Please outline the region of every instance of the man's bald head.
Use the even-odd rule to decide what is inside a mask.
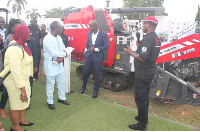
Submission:
[[[5,19],[4,18],[0,16],[0,28],[2,31],[5,27]]]
[[[1,16],[0,17],[0,23],[5,23],[5,19]]]
[[[89,28],[91,32],[96,33],[98,30],[98,22],[95,20],[91,20],[89,23]]]
[[[92,20],[88,23],[96,26],[98,26],[98,22],[96,20]]]
[[[44,32],[46,31],[46,26],[47,25],[43,24],[41,26],[41,31]]]

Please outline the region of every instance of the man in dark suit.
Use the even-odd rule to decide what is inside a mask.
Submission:
[[[37,48],[38,56],[38,67],[37,65],[38,70],[35,74],[34,72],[33,78],[35,78],[32,80],[38,81],[39,66],[41,57],[41,44],[40,44],[42,40],[41,40],[42,38],[41,31],[38,27],[37,20],[36,18],[32,18],[30,22],[32,23],[28,26],[30,30],[30,33],[32,33],[32,37],[35,39]]]
[[[109,48],[108,35],[102,31],[98,29],[98,22],[95,20],[91,20],[89,24],[89,28],[90,30],[88,33],[88,37],[85,48],[85,60],[83,70],[83,84],[81,89],[80,90],[79,94],[83,94],[85,89],[86,89],[87,80],[89,76],[89,71],[90,73],[91,66],[93,66],[95,75],[95,82],[93,90],[94,90],[94,94],[93,94],[92,98],[97,98],[100,85],[100,75],[102,67],[103,57],[103,52]]]

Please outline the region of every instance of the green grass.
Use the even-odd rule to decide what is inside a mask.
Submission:
[[[31,131],[130,131],[130,129],[126,126],[131,123],[136,123],[134,117],[137,113],[136,111],[127,107],[96,99],[84,95],[80,95],[76,92],[67,96],[67,100],[71,102],[71,105],[67,106],[59,103],[57,103],[58,95],[56,87],[54,93],[54,98],[56,110],[49,110],[47,106],[46,100],[45,85],[34,82],[33,95],[31,102],[31,109],[27,110],[26,115],[26,120],[30,122],[36,123],[30,127],[22,127],[25,129]],[[194,129],[168,121],[152,116],[150,116],[149,119],[148,129],[146,130],[153,131],[190,131]],[[3,124],[3,127],[8,131],[12,125],[10,119],[0,119]],[[8,114],[9,106],[9,101],[6,107],[6,111]]]
[[[75,70],[79,64],[75,63],[72,63],[71,70],[71,90],[76,92],[67,96],[67,101],[71,102],[71,106],[66,106],[62,104],[57,103],[58,95],[56,87],[54,93],[54,98],[56,110],[49,110],[47,106],[46,99],[45,78],[40,74],[40,83],[34,82],[33,89],[33,96],[31,102],[31,109],[26,112],[26,120],[30,122],[36,123],[30,127],[22,127],[25,129],[31,131],[132,131],[128,128],[128,124],[136,123],[134,118],[137,114],[136,106],[134,100],[134,94],[133,85],[124,90],[116,92],[106,89],[100,87],[99,95],[97,99],[92,99],[91,97],[93,93],[93,84],[88,82],[84,95],[77,94],[81,87],[82,82],[77,76]],[[199,122],[200,108],[189,105],[180,105],[182,106],[165,104],[156,100],[151,99],[150,104],[149,113],[151,114],[149,117],[148,131],[188,131],[195,130],[195,128],[180,124],[173,121],[168,121],[164,119],[156,117],[157,116],[162,117],[184,123],[189,125],[196,126]],[[12,125],[10,119],[1,119],[0,117],[0,121],[3,123],[3,127],[8,131]],[[9,100],[6,107],[7,115],[9,110]],[[185,114],[179,114],[185,111]],[[126,108],[124,104],[128,105]],[[189,110],[191,114],[187,112]]]

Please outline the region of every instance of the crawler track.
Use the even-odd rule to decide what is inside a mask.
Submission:
[[[112,72],[102,69],[101,75],[101,79],[100,86],[104,87],[105,88],[109,89],[113,91],[118,91],[126,88],[132,84],[134,83],[134,73],[131,73],[127,76],[123,75],[125,74],[120,73],[116,73]],[[83,73],[83,65],[82,65],[78,67],[77,66],[76,71],[77,75],[82,79]],[[92,68],[89,75],[88,81],[94,83],[95,81],[94,71]]]

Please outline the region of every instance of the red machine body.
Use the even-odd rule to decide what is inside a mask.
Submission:
[[[167,62],[172,61],[188,59],[193,58],[200,57],[200,34],[192,34],[192,35],[185,37],[181,39],[177,40],[165,45],[161,46],[160,54],[156,62],[157,63]]]
[[[86,60],[84,58],[84,53],[86,42],[88,37],[89,27],[88,23],[95,18],[95,12],[97,12],[98,11],[93,11],[93,7],[91,5],[81,9],[80,12],[70,13],[69,14],[64,20],[65,31],[64,33],[70,38],[69,41],[69,47],[71,47],[75,48],[71,55],[73,55],[71,57],[76,60],[82,61]],[[103,14],[104,13],[107,24],[109,28],[109,32],[105,32],[108,34],[109,44],[109,48],[107,51],[107,57],[103,62],[103,66],[111,67],[114,65],[115,53],[115,48],[116,38],[114,35],[114,31],[113,26],[112,28],[113,23],[109,16],[107,12],[102,10]]]

